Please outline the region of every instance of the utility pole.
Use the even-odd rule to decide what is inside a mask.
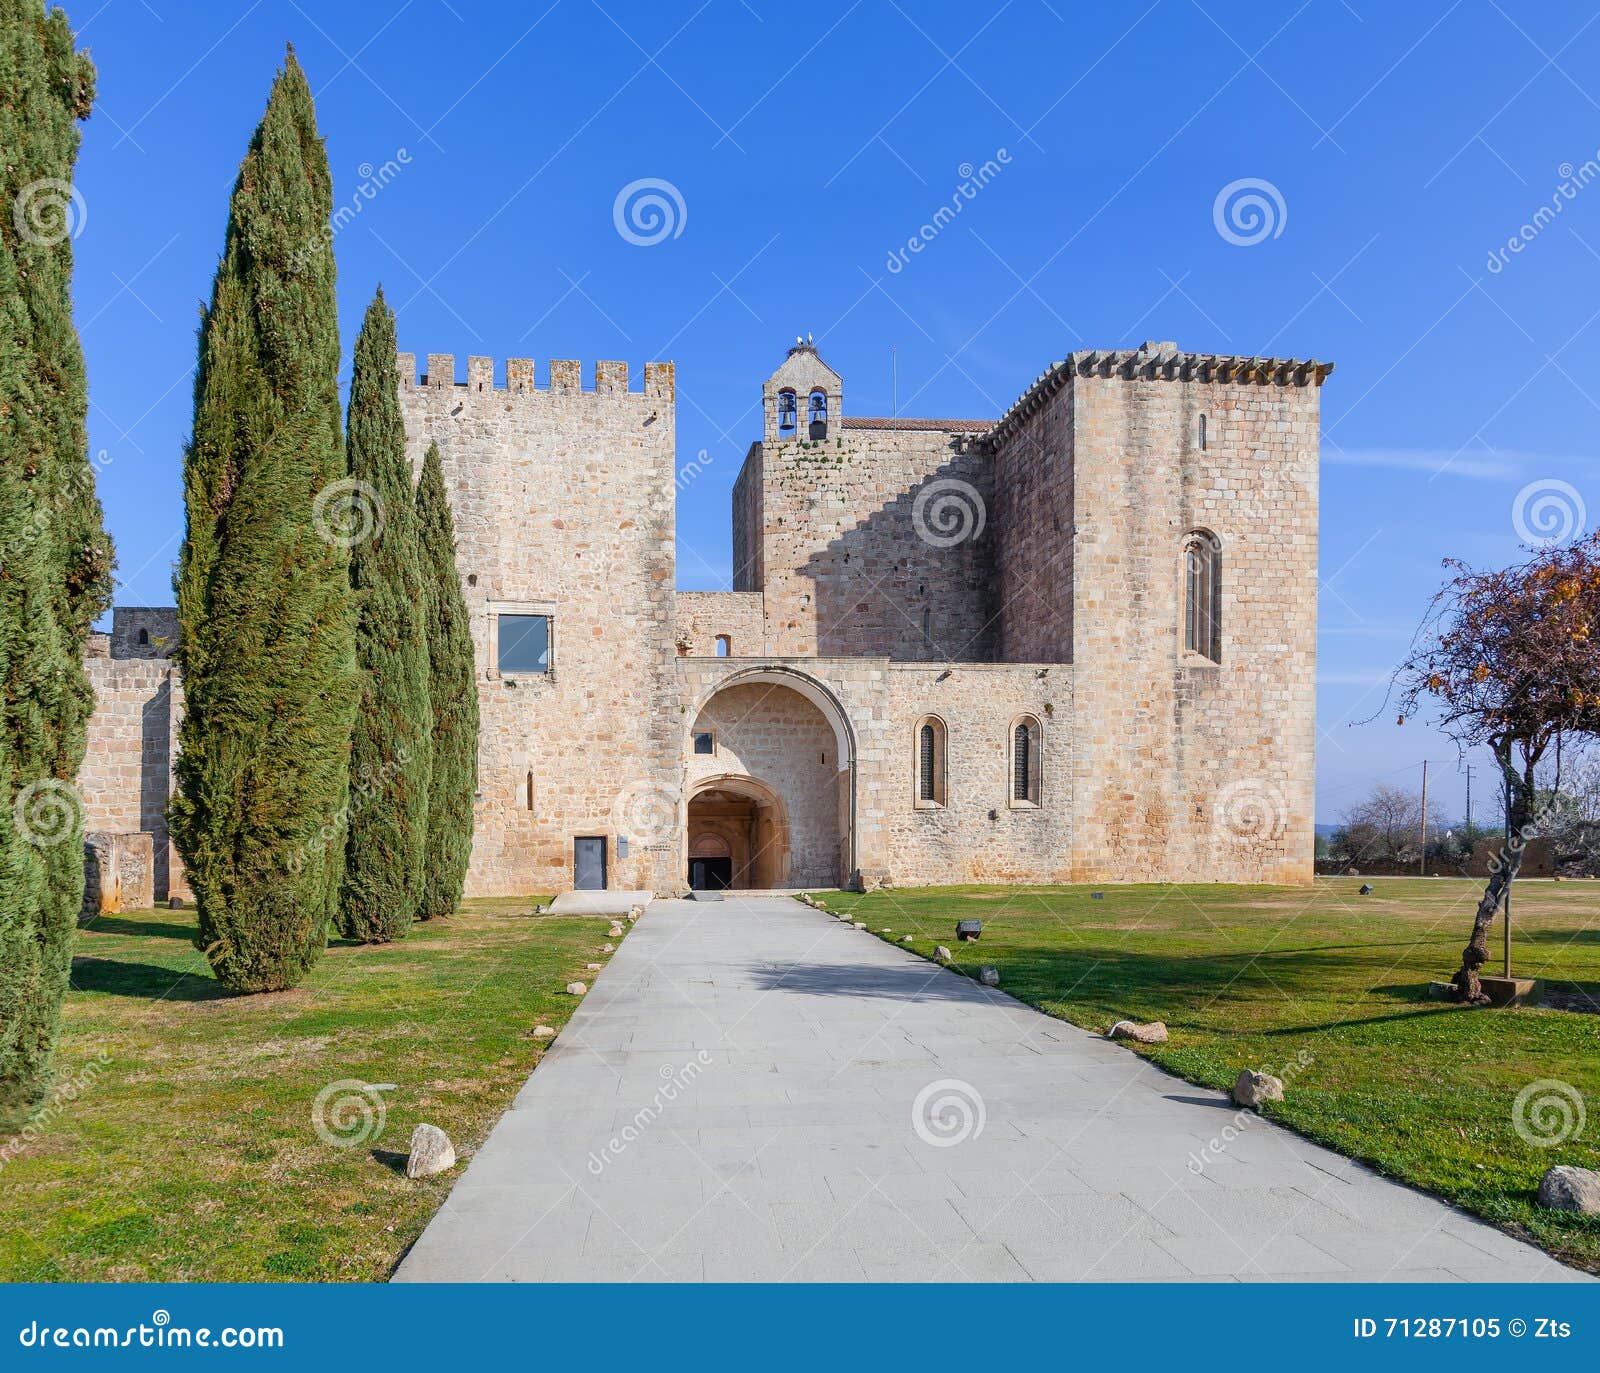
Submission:
[[[1419,871],[1419,875],[1426,876],[1427,811],[1427,772],[1428,764],[1426,758],[1422,763],[1421,818],[1420,822],[1421,840],[1421,853]]]

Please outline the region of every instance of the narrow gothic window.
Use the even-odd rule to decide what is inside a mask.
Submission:
[[[944,726],[936,717],[927,717],[918,724],[915,734],[916,756],[915,800],[919,807],[942,807],[945,803],[945,785],[946,763]]]
[[[1036,805],[1040,802],[1042,765],[1040,741],[1040,728],[1037,720],[1030,716],[1020,720],[1013,726],[1011,742],[1010,799],[1013,803]]]
[[[1207,416],[1202,414],[1198,417],[1197,428],[1197,447],[1204,451],[1207,447]]]
[[[931,610],[924,608],[922,615],[922,637],[925,644],[932,645],[931,620]]]
[[[778,403],[778,428],[780,437],[793,436],[797,426],[797,401],[796,392],[789,390],[784,390],[779,392]]]
[[[148,628],[140,628],[137,642],[141,645],[148,645],[150,641],[149,636]]]
[[[723,657],[727,657],[731,655],[731,638],[727,635],[718,635],[716,638],[716,656]]]
[[[1220,663],[1220,546],[1214,536],[1203,531],[1190,536],[1185,545],[1185,565],[1184,646],[1186,651]]]
[[[534,796],[534,778],[533,773],[530,769],[526,774],[525,785],[525,805],[527,810],[531,812],[535,809]]]

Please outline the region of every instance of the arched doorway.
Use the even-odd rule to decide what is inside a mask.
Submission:
[[[745,889],[769,889],[786,885],[790,869],[789,828],[784,803],[769,786],[746,776],[726,775],[699,780],[691,789],[687,806],[688,882],[694,890]]]
[[[854,866],[854,737],[848,721],[832,691],[814,678],[787,667],[748,667],[730,675],[703,696],[688,717],[684,746],[687,803],[683,853],[686,877],[691,886],[720,886],[723,871],[735,889],[834,886],[848,881]]]

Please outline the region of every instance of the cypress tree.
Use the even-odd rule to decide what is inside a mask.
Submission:
[[[60,9],[47,14],[38,0],[0,0],[0,302],[0,810],[0,1111],[36,1101],[44,1089],[70,964],[70,943],[83,891],[83,813],[72,784],[84,754],[86,722],[94,700],[81,659],[90,625],[109,603],[111,554],[87,452],[85,371],[71,312],[72,234],[82,210],[71,182],[79,141],[78,121],[88,117],[96,74],[87,57],[75,50],[71,28]]]
[[[340,521],[363,513],[350,503],[340,431],[334,264],[328,227],[333,188],[307,82],[290,48],[233,188],[223,254],[200,326],[194,426],[183,464],[187,525],[176,582],[186,704],[170,823],[197,900],[200,946],[223,984],[239,991],[295,986],[324,948],[342,877],[356,678],[347,532]]]
[[[417,523],[426,593],[430,696],[433,716],[433,765],[430,779],[424,887],[418,918],[450,915],[459,905],[472,848],[479,720],[472,638],[455,559],[455,537],[436,443],[426,453],[416,495]]]
[[[349,478],[370,512],[367,536],[352,547],[350,577],[356,604],[356,646],[361,695],[351,753],[352,790],[345,871],[337,921],[341,935],[369,943],[404,938],[421,905],[433,740],[424,590],[411,481],[397,386],[395,321],[380,289],[368,309],[356,343],[346,432]]]

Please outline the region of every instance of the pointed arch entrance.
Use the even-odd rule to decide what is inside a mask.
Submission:
[[[741,669],[707,690],[691,714],[684,741],[686,818],[683,846],[685,878],[691,887],[776,888],[830,886],[846,883],[854,868],[854,808],[855,744],[849,721],[833,693],[820,681],[792,669],[777,666]]]

